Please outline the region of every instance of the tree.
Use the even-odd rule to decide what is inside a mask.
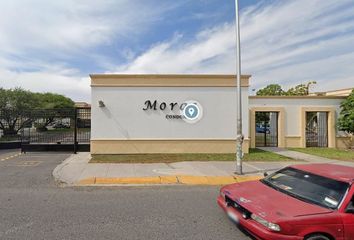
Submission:
[[[316,82],[314,81],[310,81],[309,83],[296,85],[295,87],[292,87],[286,91],[282,89],[282,87],[278,84],[271,84],[257,91],[256,95],[261,96],[282,96],[286,95],[287,96],[300,96],[309,95],[309,90],[311,85],[316,84]]]
[[[0,88],[0,128],[3,132],[4,135],[15,135],[19,130],[23,128],[25,124],[30,120],[21,116],[22,113],[29,109],[32,109],[38,106],[38,101],[30,91],[27,91],[20,88],[11,89],[7,90]]]
[[[285,94],[284,90],[282,88],[279,84],[271,84],[264,87],[264,88],[257,91],[256,95],[261,96],[280,96]]]
[[[354,134],[354,88],[353,90],[349,96],[341,103],[341,109],[340,116],[338,120],[338,125],[340,130],[347,132],[351,134]]]
[[[302,96],[309,95],[309,89],[312,84],[316,84],[316,81],[311,81],[305,84],[301,84],[297,85],[296,86],[291,88],[286,91],[286,95],[291,96]]]
[[[74,108],[74,102],[70,99],[58,94],[46,93],[33,93],[29,91],[18,88],[11,89],[5,90],[7,89],[0,88],[0,128],[3,132],[4,135],[15,135],[24,127],[32,123],[34,118],[32,110],[37,109],[48,109],[55,108],[53,109],[64,108]],[[45,127],[54,120],[54,114],[46,116],[46,124],[41,127]]]
[[[35,93],[35,96],[40,104],[39,105],[40,110],[35,111],[41,118],[37,117],[37,121],[35,122],[35,126],[38,130],[43,131],[47,131],[47,126],[54,122],[57,117],[63,118],[68,117],[68,111],[61,109],[68,109],[70,113],[70,108],[74,108],[74,103],[71,99],[66,97],[62,95],[51,93]]]
[[[39,106],[37,108],[49,109],[68,108],[72,108],[74,107],[74,103],[71,99],[59,94],[49,93],[34,93],[35,96],[39,102]]]

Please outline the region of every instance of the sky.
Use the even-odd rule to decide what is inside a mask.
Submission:
[[[234,74],[236,70],[234,13],[234,0],[62,0],[58,1],[38,0],[0,0],[0,87],[7,88],[21,87],[36,92],[54,92],[66,95],[76,101],[90,101],[90,81],[89,74],[99,73],[202,74]],[[317,84],[310,91],[322,91],[354,87],[354,0],[240,0],[240,9],[242,74],[251,74],[251,89],[258,89],[272,83],[280,84],[285,88],[315,80]]]

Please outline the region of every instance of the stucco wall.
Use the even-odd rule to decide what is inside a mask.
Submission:
[[[278,147],[306,147],[306,134],[305,130],[306,126],[306,112],[313,111],[315,112],[320,111],[324,111],[328,113],[328,147],[339,147],[336,139],[344,134],[337,130],[337,121],[340,111],[340,104],[344,99],[344,97],[317,97],[305,96],[303,97],[250,97],[249,105],[251,114],[250,119],[251,147],[255,147],[255,112],[260,111],[275,111],[279,112],[279,116],[278,123],[279,127],[278,132]]]
[[[304,107],[308,108],[315,107],[331,107],[335,108],[335,119],[337,119],[339,115],[340,111],[340,104],[343,99],[341,98],[279,98],[272,98],[250,97],[249,102],[249,108],[258,107],[283,107],[285,110],[285,117],[284,115],[285,123],[285,136],[301,136],[301,108]]]
[[[154,139],[158,140],[187,139],[235,139],[236,133],[236,87],[101,87],[93,86],[92,91],[92,131],[91,140],[97,140],[106,139],[129,140]],[[164,111],[160,110],[153,111],[153,110],[144,111],[144,104],[147,100],[170,103],[173,102],[182,103],[188,100],[196,100],[203,106],[203,117],[198,123],[191,124],[179,119],[167,120],[165,114],[179,114],[179,110],[172,111],[167,107]],[[243,132],[248,139],[248,87],[242,87],[243,105]],[[98,100],[104,101],[105,107],[98,107]]]

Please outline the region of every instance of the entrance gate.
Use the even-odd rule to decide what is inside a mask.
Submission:
[[[306,147],[328,147],[328,113],[326,112],[306,112]]]
[[[75,153],[78,151],[89,151],[90,147],[91,112],[91,108],[74,108],[70,109],[37,109],[26,112],[22,114],[22,122],[27,122],[26,126],[21,131],[21,148],[22,152],[33,151],[72,151]]]
[[[255,125],[256,131],[256,147],[277,147],[278,145],[278,112],[256,112],[255,116],[256,120],[256,127]]]

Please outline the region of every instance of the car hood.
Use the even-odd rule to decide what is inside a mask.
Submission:
[[[223,190],[230,198],[251,212],[256,214],[266,219],[267,220],[274,221],[281,218],[296,217],[310,215],[330,213],[332,210],[311,204],[300,200],[278,191],[266,185],[259,181],[253,181],[249,182],[239,183],[227,186]]]

